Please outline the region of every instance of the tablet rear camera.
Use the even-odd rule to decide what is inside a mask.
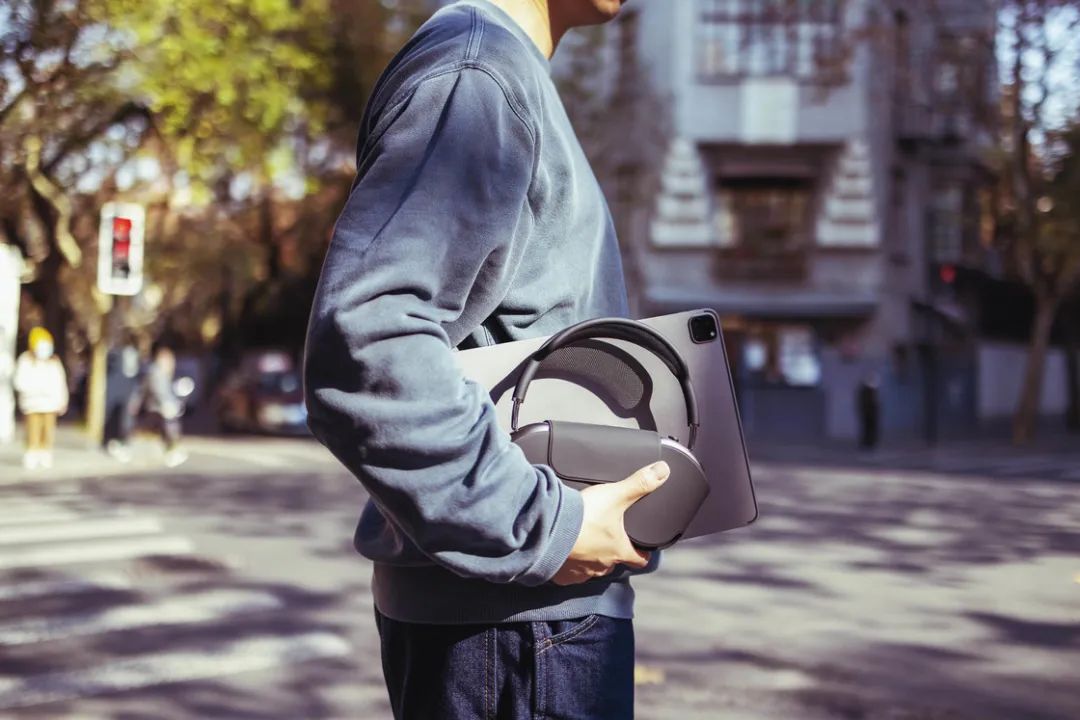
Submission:
[[[689,324],[691,337],[694,343],[703,343],[715,340],[718,336],[718,329],[715,317],[710,314],[703,314],[692,317]]]

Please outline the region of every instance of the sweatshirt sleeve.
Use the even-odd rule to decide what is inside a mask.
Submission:
[[[579,492],[564,486],[547,467],[531,465],[498,425],[487,390],[463,378],[453,356],[447,326],[475,328],[498,307],[533,228],[528,193],[535,167],[534,133],[490,74],[470,67],[425,80],[382,121],[361,154],[357,179],[333,233],[313,306],[305,352],[305,390],[311,430],[362,483],[381,512],[432,561],[462,576],[533,585],[548,581],[564,563],[581,529],[583,506]]]

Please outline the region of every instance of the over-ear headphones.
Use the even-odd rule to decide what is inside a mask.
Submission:
[[[666,460],[671,470],[668,480],[658,489],[636,502],[625,514],[624,523],[628,535],[635,544],[648,550],[671,546],[683,534],[710,491],[703,469],[691,451],[695,443],[699,425],[697,403],[687,365],[677,349],[659,332],[640,322],[619,318],[600,318],[576,324],[550,337],[524,364],[514,389],[511,425],[511,437],[532,464],[548,464],[562,481],[579,489],[595,484],[622,480],[641,468],[659,460]],[[680,383],[686,407],[689,437],[685,446],[673,437],[662,438],[656,431],[562,421],[545,421],[518,427],[520,411],[530,384],[544,361],[559,349],[585,340],[606,338],[626,341],[648,350],[662,361]]]

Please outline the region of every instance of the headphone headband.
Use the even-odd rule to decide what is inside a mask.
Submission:
[[[680,353],[662,334],[641,322],[620,318],[598,318],[573,325],[554,335],[530,356],[519,376],[514,390],[511,425],[511,431],[517,431],[520,405],[524,402],[528,388],[541,364],[558,349],[586,339],[601,338],[623,340],[637,345],[646,349],[663,361],[680,383],[685,401],[689,431],[688,450],[693,448],[698,426],[697,406],[688,368]]]

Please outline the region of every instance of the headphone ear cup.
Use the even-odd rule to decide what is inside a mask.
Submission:
[[[624,524],[627,534],[635,545],[646,550],[660,549],[671,546],[684,534],[709,493],[709,486],[699,462],[686,447],[670,439],[662,439],[660,445],[660,458],[668,463],[671,471],[668,479],[656,490],[634,503],[624,515]],[[521,450],[528,461],[533,464],[553,465],[550,453],[552,437],[552,424],[546,421],[524,426],[512,435],[512,440]],[[556,471],[557,475],[564,484],[579,490],[600,482],[611,482],[617,479],[613,476],[606,480],[584,481],[565,477]],[[597,447],[597,451],[603,455],[603,450]]]
[[[710,492],[710,488],[701,465],[689,450],[675,441],[664,439],[661,448],[661,459],[667,462],[670,468],[670,476],[658,489],[634,503],[625,513],[624,522],[627,534],[637,547],[649,550],[662,549],[675,543],[687,529]]]
[[[532,464],[549,464],[548,454],[549,448],[550,426],[546,421],[527,425],[512,433],[511,439],[522,451],[526,459]]]

